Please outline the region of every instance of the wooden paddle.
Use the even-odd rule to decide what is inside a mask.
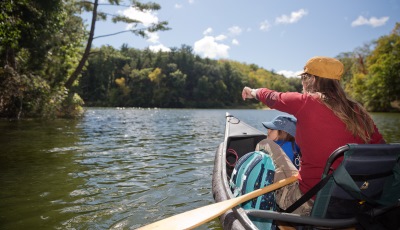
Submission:
[[[230,209],[242,203],[274,190],[275,190],[298,180],[298,174],[285,179],[284,179],[260,189],[251,192],[239,197],[227,200],[209,205],[192,210],[179,214],[173,216],[150,224],[139,228],[139,230],[162,229],[175,230],[187,229],[191,229],[199,226],[221,215]]]

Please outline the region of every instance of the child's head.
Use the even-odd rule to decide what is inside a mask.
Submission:
[[[296,131],[296,124],[297,120],[294,116],[288,115],[279,115],[271,121],[269,122],[262,122],[263,126],[268,129],[268,131],[267,138],[271,140],[281,140],[294,142],[294,139]]]

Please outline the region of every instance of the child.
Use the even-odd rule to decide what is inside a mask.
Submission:
[[[287,115],[280,115],[269,122],[262,122],[263,126],[268,129],[267,137],[266,139],[272,140],[279,145],[291,160],[294,165],[299,169],[300,163],[300,149],[295,142],[296,124],[297,119],[293,116]],[[256,149],[258,149],[260,144],[262,145],[262,141],[257,145]]]

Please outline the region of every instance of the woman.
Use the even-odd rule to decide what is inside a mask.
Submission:
[[[272,140],[280,146],[298,170],[300,163],[300,149],[295,142],[296,124],[296,118],[290,115],[279,115],[269,122],[262,122],[263,126],[267,129],[267,139]],[[260,146],[264,146],[266,141],[262,140],[256,147],[258,151]]]
[[[269,107],[294,115],[297,119],[296,136],[296,142],[299,146],[302,153],[299,173],[301,177],[298,182],[277,191],[276,190],[277,204],[284,210],[316,184],[320,180],[323,168],[329,155],[339,147],[351,143],[386,143],[376,127],[372,119],[364,108],[346,95],[339,81],[343,73],[344,65],[338,60],[333,58],[317,56],[308,60],[301,75],[303,89],[303,93],[291,92],[284,93],[265,88],[255,89],[244,87],[242,94],[243,100],[254,97]],[[277,169],[275,178],[290,176],[298,172],[293,165],[282,163],[281,166],[279,159],[284,158],[279,150],[272,156]],[[309,216],[313,202],[309,201],[293,212]],[[272,144],[268,144],[267,148],[274,152]],[[337,168],[338,162],[332,166]]]

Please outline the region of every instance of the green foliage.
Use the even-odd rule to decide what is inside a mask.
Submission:
[[[92,54],[89,60],[90,65],[86,68],[83,74],[85,77],[80,78],[80,82],[78,92],[87,102],[87,105],[96,104],[101,106],[105,106],[107,104],[105,102],[109,96],[110,90],[112,86],[116,86],[115,84],[115,80],[122,77],[128,79],[128,73],[123,74],[124,67],[129,63],[129,60],[121,55],[117,50],[110,46],[104,46],[100,49],[93,49]]]
[[[17,48],[18,44],[18,40],[19,40],[21,36],[21,32],[18,28],[18,25],[22,24],[21,20],[19,18],[13,17],[13,9],[14,5],[12,1],[1,1],[0,4],[0,40],[2,44],[0,52],[4,52],[5,45],[6,46],[13,48]]]
[[[120,51],[104,45],[99,49],[92,50],[94,54],[89,59],[88,66],[81,79],[80,92],[87,105],[94,106],[160,107],[165,108],[180,108],[184,107],[203,108],[219,108],[229,106],[235,106],[246,105],[241,98],[241,90],[246,85],[253,87],[275,87],[279,90],[286,91],[294,91],[301,88],[301,83],[299,79],[289,79],[253,65],[249,65],[227,60],[214,61],[206,58],[202,59],[192,53],[192,47],[184,45],[179,49],[173,48],[171,52],[153,52],[148,49],[142,50],[133,49],[123,45]]]
[[[240,98],[242,87],[249,86],[254,88],[267,87],[279,91],[291,91],[302,92],[302,87],[300,78],[286,78],[271,71],[266,70],[253,64],[247,64],[229,60],[211,60],[207,58],[203,59],[194,54],[190,46],[184,45],[180,48],[172,48],[170,52],[153,52],[148,49],[140,50],[128,48],[125,44],[120,51],[114,50],[115,54],[119,53],[124,60],[119,68],[114,68],[114,73],[120,73],[125,79],[124,84],[117,84],[115,75],[111,74],[102,77],[109,69],[104,69],[104,63],[93,61],[97,58],[89,59],[89,68],[95,69],[103,74],[96,75],[96,81],[112,83],[97,87],[97,89],[107,89],[100,103],[85,97],[83,98],[92,105],[152,107],[185,107],[206,108],[236,106],[248,106]],[[396,28],[391,35],[382,37],[375,42],[367,44],[360,48],[356,48],[354,52],[341,53],[337,57],[344,63],[345,69],[341,83],[349,95],[366,106],[369,110],[378,111],[387,111],[392,109],[393,102],[399,101],[400,74],[399,67],[399,32]],[[83,79],[91,78],[90,73],[85,73]],[[253,105],[257,106],[258,102],[253,100]],[[109,61],[110,56],[104,55]],[[95,95],[90,90],[88,94]],[[103,46],[100,53],[105,51]]]
[[[77,118],[82,116],[85,110],[81,107],[84,105],[84,101],[82,99],[77,93],[71,94],[69,94],[67,89],[65,87],[66,96],[62,102],[61,109],[57,110],[57,117],[70,118]]]
[[[370,44],[366,44],[361,48],[357,48],[354,52],[340,55],[339,58],[345,65],[345,72],[343,81],[346,92],[359,102],[365,105],[366,108],[371,111],[389,111],[400,108],[393,108],[393,105],[398,104],[400,95],[400,25],[398,22],[391,34],[382,37]]]
[[[376,47],[367,60],[368,64],[369,78],[367,82],[369,96],[367,106],[375,111],[379,110],[383,111],[387,111],[391,109],[391,102],[396,101],[400,99],[400,24],[398,23],[393,31],[390,35],[381,37],[376,43]]]
[[[63,83],[74,68],[78,61],[78,56],[82,46],[81,43],[84,38],[84,33],[81,18],[76,16],[73,8],[68,5],[69,1],[53,0],[48,1],[40,0],[30,1],[25,0],[21,1],[0,1],[1,14],[0,33],[0,73],[1,89],[0,99],[2,103],[0,107],[0,116],[13,118],[28,117],[56,117],[66,97],[66,90],[63,86]],[[8,37],[3,40],[3,36]]]
[[[25,117],[39,117],[48,118],[55,117],[57,112],[61,108],[61,104],[67,96],[67,92],[65,88],[57,89],[52,89],[46,80],[38,76],[21,74],[20,74],[7,65],[4,69],[0,67],[0,98],[2,99],[0,105],[0,117],[18,118]]]
[[[345,87],[345,91],[349,92],[352,98],[361,103],[364,104],[367,102],[366,94],[365,93],[367,89],[367,85],[365,84],[367,76],[365,74],[361,73],[358,73],[354,74],[350,82]]]

